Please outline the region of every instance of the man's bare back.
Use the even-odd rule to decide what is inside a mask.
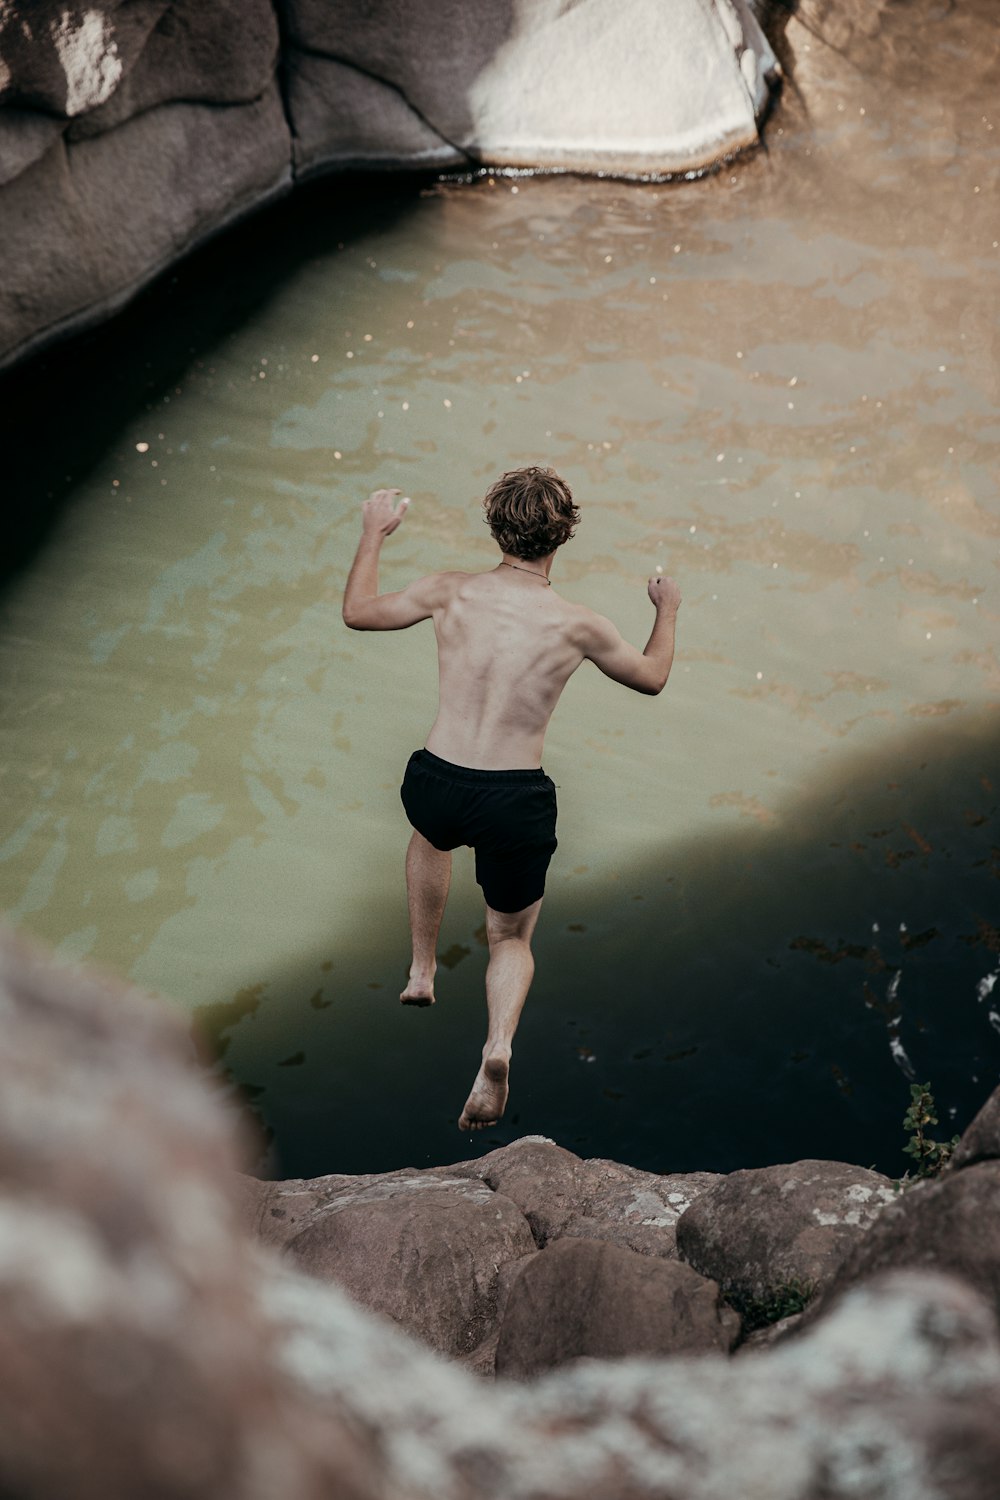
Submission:
[[[440,675],[438,712],[424,748],[411,756],[401,794],[413,828],[406,866],[413,953],[403,1004],[433,1005],[437,938],[450,883],[451,849],[466,841],[476,849],[476,872],[487,902],[489,1032],[479,1072],[458,1124],[467,1130],[495,1124],[506,1106],[511,1043],[534,970],[530,947],[555,838],[555,788],[540,766],[550,717],[570,676],[587,659],[614,681],[653,696],[663,689],[671,667],[680,590],[671,578],[651,577],[646,588],[656,613],[653,629],[642,652],[625,641],[610,620],[557,594],[548,580],[557,547],[570,537],[579,513],[565,484],[553,471],[531,468],[507,473],[486,497],[487,517],[503,554],[495,569],[479,573],[445,572],[425,576],[395,594],[378,592],[378,558],[383,541],[401,524],[410,502],[394,490],[377,490],[364,502],[362,536],[345,591],[342,618],[353,629],[391,631],[433,619]]]
[[[408,502],[396,502],[399,490],[382,490],[365,502],[365,532],[358,556],[370,535],[372,593],[345,594],[345,621],[355,629],[399,629],[432,617],[437,641],[439,677],[439,710],[425,746],[440,757],[470,767],[501,769],[540,766],[546,728],[567,680],[586,659],[592,660],[607,676],[640,692],[655,694],[665,685],[673,656],[674,624],[681,593],[671,578],[650,578],[647,590],[657,612],[656,626],[643,653],[624,641],[611,621],[584,606],[565,600],[548,583],[553,556],[526,564],[506,555],[494,569],[483,573],[446,572],[425,576],[397,594],[377,594],[377,556],[381,541],[400,525]]]

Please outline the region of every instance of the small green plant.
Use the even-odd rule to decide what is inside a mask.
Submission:
[[[913,1157],[916,1164],[916,1176],[924,1179],[936,1176],[950,1159],[960,1138],[957,1133],[948,1141],[937,1141],[927,1134],[928,1127],[936,1126],[939,1122],[930,1084],[914,1084],[910,1086],[911,1101],[903,1120],[904,1129],[910,1132],[908,1143],[904,1148],[904,1153]]]
[[[738,1303],[730,1299],[743,1318],[743,1336],[758,1329],[775,1323],[788,1316],[801,1312],[817,1291],[816,1283],[798,1278],[791,1278],[758,1298],[740,1298]]]

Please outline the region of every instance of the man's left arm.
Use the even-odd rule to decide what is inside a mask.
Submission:
[[[406,628],[431,616],[440,593],[440,575],[433,575],[417,580],[402,591],[380,595],[378,587],[378,563],[382,543],[401,523],[410,502],[406,497],[396,502],[399,489],[374,491],[363,504],[362,534],[346,586],[342,608],[342,617],[349,628],[360,630],[394,630]]]

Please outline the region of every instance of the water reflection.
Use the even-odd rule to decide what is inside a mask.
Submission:
[[[997,245],[989,198],[1000,174],[984,8],[946,15],[927,7],[935,70],[915,72],[906,19],[884,11],[871,56],[896,59],[878,78],[856,38],[818,62],[799,19],[785,30],[797,81],[769,124],[769,152],[697,184],[656,187],[503,178],[347,205],[325,183],[212,248],[110,328],[9,382],[8,412],[52,409],[50,440],[15,455],[24,529],[3,600],[0,887],[9,915],[73,957],[106,962],[197,1010],[268,1131],[272,1166],[303,1173],[448,1159],[470,1147],[453,1128],[481,1040],[482,913],[466,870],[446,921],[442,1002],[431,1017],[400,1015],[395,998],[406,960],[399,774],[433,717],[434,655],[419,630],[384,639],[348,637],[337,610],[363,496],[375,483],[404,484],[415,504],[384,556],[390,586],[434,567],[490,565],[476,499],[499,470],[541,458],[564,471],[584,507],[584,525],[555,570],[556,587],[614,617],[636,641],[649,631],[643,580],[659,563],[684,580],[679,656],[666,697],[640,702],[585,669],[572,680],[547,742],[546,767],[560,785],[560,850],[538,939],[539,977],[521,1028],[509,1130],[539,1129],[581,1149],[653,1165],[716,1166],[816,1153],[897,1167],[906,1067],[931,1080],[959,1124],[995,1079],[996,864],[997,510],[995,494]]]

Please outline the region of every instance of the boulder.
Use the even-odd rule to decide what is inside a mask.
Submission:
[[[298,50],[311,60],[304,74],[291,62],[290,108],[294,121],[304,108],[312,123],[299,165],[343,164],[352,149],[340,97],[346,67],[365,76],[369,118],[398,114],[402,104],[429,136],[417,138],[477,164],[659,174],[696,170],[757,142],[757,121],[778,71],[776,59],[748,4],[741,0],[718,0],[712,5],[636,0],[624,9],[601,0],[519,0],[474,7],[465,0],[437,0],[433,6],[378,0],[360,10],[316,0],[285,0],[290,58]],[[392,163],[392,143],[384,137],[379,144],[387,164]]]
[[[1000,1161],[982,1161],[934,1180],[914,1184],[891,1202],[851,1248],[821,1302],[810,1312],[819,1317],[849,1287],[883,1270],[914,1267],[953,1273],[977,1289],[1000,1315]]]
[[[661,1355],[731,1349],[740,1330],[739,1317],[721,1302],[718,1286],[680,1263],[647,1256],[604,1241],[576,1238],[559,1240],[533,1257],[517,1277],[508,1297],[496,1350],[496,1375],[526,1379],[581,1357],[616,1358],[632,1355]]]
[[[366,1498],[383,1492],[376,1488],[369,1440],[301,1394],[281,1369],[276,1331],[259,1302],[259,1253],[242,1231],[232,1190],[233,1166],[255,1147],[235,1119],[219,1110],[195,1064],[184,1013],[93,972],[58,967],[24,941],[0,932],[0,1493],[44,1500],[98,1500],[112,1495],[254,1500],[282,1489],[315,1500],[334,1493]]]
[[[525,1137],[464,1166],[462,1170],[472,1172],[518,1205],[526,1217],[539,1248],[564,1236],[607,1239],[641,1253],[672,1258],[676,1256],[675,1224],[693,1201],[722,1178],[713,1173],[654,1174],[600,1159],[585,1160],[543,1138]]]
[[[312,1275],[334,1280],[363,1305],[388,1317],[439,1351],[454,1356],[469,1356],[495,1331],[498,1312],[498,1278],[500,1265],[534,1253],[535,1245],[525,1219],[512,1202],[479,1182],[413,1173],[339,1191],[313,1210],[306,1225],[285,1243],[285,1252]]]
[[[1000,1159],[1000,1086],[990,1096],[963,1133],[946,1170],[954,1171],[981,1161]]]
[[[733,1172],[698,1197],[677,1223],[677,1243],[679,1255],[699,1272],[718,1281],[727,1299],[740,1309],[751,1326],[779,1309],[784,1293],[809,1294],[829,1283],[852,1244],[895,1196],[890,1180],[877,1173],[843,1163],[807,1159],[796,1163]]]

